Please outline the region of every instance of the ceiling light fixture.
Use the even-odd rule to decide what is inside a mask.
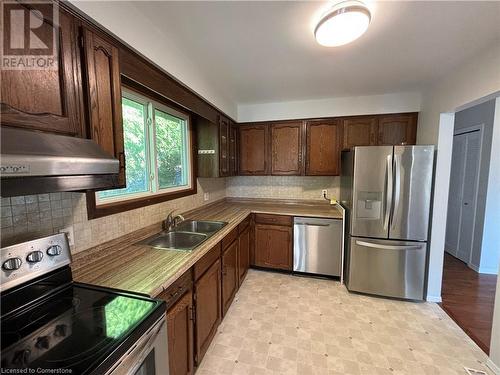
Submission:
[[[324,46],[332,47],[344,45],[353,41],[361,36],[367,29],[370,23],[371,17],[371,12],[365,4],[359,1],[345,1],[337,4],[330,9],[325,13],[317,24],[314,30],[314,35],[318,43]]]

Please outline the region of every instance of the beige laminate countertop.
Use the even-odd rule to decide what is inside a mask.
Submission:
[[[310,203],[292,204],[278,201],[264,202],[260,200],[250,201],[225,200],[191,211],[185,215],[185,219],[214,220],[227,222],[228,224],[195,249],[191,251],[163,250],[135,243],[160,231],[162,226],[158,224],[132,233],[102,245],[86,250],[74,255],[72,265],[73,279],[78,282],[125,290],[144,294],[154,297],[170,286],[173,282],[189,269],[215,245],[219,242],[251,213],[261,213],[342,219],[342,213],[336,208],[327,204]]]

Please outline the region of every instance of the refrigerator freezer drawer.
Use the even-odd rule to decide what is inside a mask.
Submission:
[[[424,287],[425,267],[427,243],[423,242],[417,242],[386,240],[380,240],[352,237],[350,239],[348,289],[353,291],[383,296],[417,300],[422,300],[424,296]]]
[[[341,259],[343,227],[342,220],[296,217],[294,220],[294,262],[293,271],[323,275],[334,276],[340,276],[341,270]]]

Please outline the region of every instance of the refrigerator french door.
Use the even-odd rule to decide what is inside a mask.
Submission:
[[[342,170],[341,199],[347,211],[349,236],[347,286],[348,290],[385,296],[409,299],[424,299],[425,268],[434,158],[434,146],[362,146],[342,154]]]

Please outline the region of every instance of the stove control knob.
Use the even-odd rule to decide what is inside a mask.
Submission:
[[[28,364],[31,353],[32,352],[28,349],[24,349],[26,350],[20,350],[14,353],[13,360],[12,358],[12,363],[18,366],[22,366]]]
[[[39,262],[43,259],[43,255],[44,255],[42,251],[33,251],[28,254],[26,258],[29,263],[35,263]]]
[[[10,258],[5,261],[2,266],[3,269],[9,271],[16,270],[20,268],[22,263],[22,260],[18,257],[13,257],[15,258]]]
[[[54,335],[60,337],[65,337],[67,333],[67,325],[63,324],[60,324],[55,327]]]
[[[46,251],[49,256],[57,256],[61,254],[62,253],[62,249],[61,246],[57,245],[51,245]]]
[[[48,349],[49,347],[49,337],[47,336],[43,336],[38,338],[35,344],[35,347],[39,349]]]

